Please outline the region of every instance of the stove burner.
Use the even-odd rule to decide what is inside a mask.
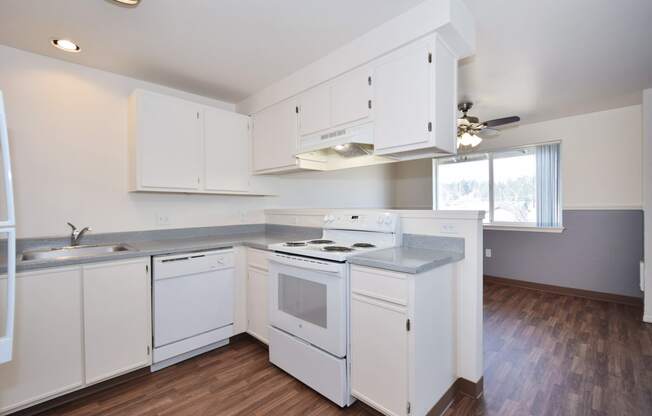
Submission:
[[[291,247],[299,247],[306,246],[306,243],[304,242],[288,242],[284,243],[284,246]]]
[[[321,239],[316,239],[318,240],[314,240],[308,241],[308,244],[332,244],[335,242],[331,240]]]
[[[377,247],[373,244],[369,243],[356,243],[352,245],[352,247],[359,248],[372,248]]]
[[[355,250],[349,247],[339,246],[326,246],[321,249],[328,252],[350,252]]]

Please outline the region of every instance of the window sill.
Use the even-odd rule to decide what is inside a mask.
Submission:
[[[483,230],[508,231],[535,232],[546,233],[563,233],[566,228],[562,226],[560,227],[541,227],[529,225],[497,224],[483,224]]]

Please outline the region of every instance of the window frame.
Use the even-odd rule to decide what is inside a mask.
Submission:
[[[560,225],[552,227],[541,227],[535,222],[518,222],[494,221],[494,210],[495,206],[494,189],[494,158],[495,154],[526,148],[536,148],[537,146],[551,144],[559,144],[559,177],[563,179],[562,164],[563,153],[560,139],[552,141],[541,142],[508,147],[485,149],[487,150],[466,153],[462,156],[474,156],[483,155],[487,158],[489,167],[489,173],[488,177],[489,185],[489,211],[485,213],[485,218],[489,218],[487,222],[482,221],[484,229],[495,230],[530,231],[560,233],[565,229],[563,225],[563,180],[560,179],[558,200],[559,198],[559,203],[557,209],[559,213]],[[433,158],[433,209],[438,210],[439,167],[441,166],[440,160],[458,156],[458,155],[448,155],[437,158]]]

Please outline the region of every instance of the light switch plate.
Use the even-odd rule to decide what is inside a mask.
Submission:
[[[490,258],[492,257],[492,249],[487,248],[486,250],[485,248],[485,257]]]

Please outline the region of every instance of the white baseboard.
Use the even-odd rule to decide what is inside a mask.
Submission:
[[[652,323],[652,315],[643,315],[643,321],[647,323]]]

